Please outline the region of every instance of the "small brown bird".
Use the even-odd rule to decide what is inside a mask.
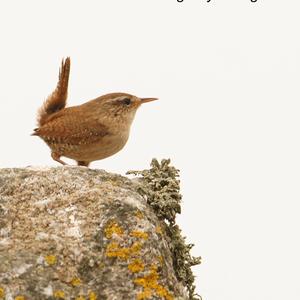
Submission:
[[[65,108],[66,104],[70,67],[70,59],[69,57],[62,61],[57,87],[47,99],[39,110],[37,119],[39,127],[35,129],[33,134],[43,139],[51,149],[51,155],[54,160],[64,165],[67,164],[59,158],[63,156],[76,160],[79,166],[88,166],[92,161],[104,159],[116,153],[122,149],[128,140],[131,125],[137,110],[141,104],[152,101],[157,100],[157,98],[141,98],[125,93],[112,93],[102,96],[78,106],[69,107]]]

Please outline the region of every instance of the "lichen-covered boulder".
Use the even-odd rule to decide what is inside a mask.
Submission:
[[[190,299],[184,283],[179,280],[174,267],[174,250],[166,233],[168,229],[165,222],[158,216],[142,194],[138,192],[141,186],[141,182],[100,170],[94,170],[83,167],[64,166],[55,168],[0,169],[0,299],[11,300],[57,299],[96,300],[107,299],[111,300],[152,299]]]

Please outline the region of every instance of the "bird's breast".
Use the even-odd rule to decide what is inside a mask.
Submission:
[[[108,157],[113,155],[121,150],[125,145],[127,141],[129,136],[129,132],[123,132],[116,133],[110,133],[104,136],[105,137],[100,137],[98,141],[94,141],[93,143],[77,145],[76,147],[68,148],[63,155],[75,160],[86,161],[91,161],[100,160]]]

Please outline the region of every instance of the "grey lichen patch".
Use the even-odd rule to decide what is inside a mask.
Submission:
[[[165,231],[167,235],[170,249],[172,254],[173,264],[176,276],[184,285],[187,289],[191,300],[202,299],[199,295],[195,294],[194,276],[191,267],[200,264],[202,258],[198,257],[193,257],[190,252],[194,244],[187,244],[185,241],[185,237],[182,236],[180,228],[176,224],[176,214],[181,213],[181,201],[182,197],[180,191],[179,170],[170,165],[170,159],[163,159],[160,164],[156,159],[152,159],[150,170],[136,171],[128,171],[127,174],[133,174],[141,177],[141,184],[138,186],[137,191],[146,198],[147,202],[152,208],[157,216],[164,224]],[[161,228],[157,227],[157,233],[161,232]]]
[[[139,186],[138,190],[142,195],[147,197],[147,202],[154,210],[157,216],[161,219],[166,220],[172,225],[175,223],[176,214],[181,212],[181,205],[180,205],[182,197],[180,193],[180,186],[178,178],[179,174],[177,169],[169,165],[170,161],[165,159],[160,163],[154,158],[151,163],[151,167],[149,170],[137,171],[128,171],[127,174],[132,174],[142,176],[143,182],[146,184]]]

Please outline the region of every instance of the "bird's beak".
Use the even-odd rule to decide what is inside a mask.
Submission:
[[[145,103],[153,101],[158,100],[158,98],[141,98],[141,102],[142,104]]]

